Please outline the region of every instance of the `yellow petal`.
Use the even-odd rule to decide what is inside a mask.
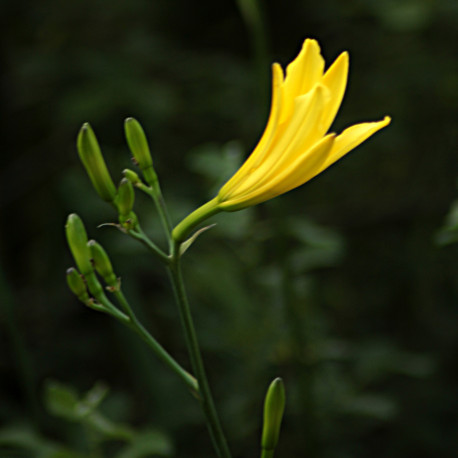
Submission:
[[[283,70],[279,64],[275,63],[272,66],[272,96],[271,109],[267,125],[263,134],[257,145],[249,157],[241,167],[221,189],[219,193],[220,198],[223,198],[230,193],[233,188],[248,174],[262,162],[265,156],[269,152],[269,148],[275,134],[282,102],[281,97],[281,85],[283,81]]]
[[[271,149],[271,153],[265,162],[268,168],[272,167],[272,172],[276,172],[293,161],[318,141],[323,135],[317,136],[318,125],[321,119],[322,112],[328,101],[330,95],[328,89],[324,86],[318,83],[313,90],[304,95],[300,96],[295,99],[295,104],[294,113],[286,129],[282,132],[281,136],[277,135]]]
[[[329,134],[311,147],[301,155],[293,162],[280,174],[271,180],[270,185],[274,194],[279,195],[304,184],[316,175],[317,171],[321,169],[321,165],[326,161],[332,149],[336,136],[335,134]]]
[[[324,138],[286,167],[277,175],[262,186],[244,195],[242,195],[219,204],[220,208],[225,211],[234,211],[266,201],[295,188],[303,184],[315,176],[323,163],[325,162],[332,148],[335,137],[333,133]]]
[[[321,130],[323,136],[329,129],[340,107],[345,91],[348,77],[349,61],[349,56],[347,52],[342,52],[326,72],[320,82],[325,85],[329,90],[331,94],[328,104],[323,115]]]
[[[344,130],[336,139],[330,154],[318,173],[322,171],[341,158],[350,151],[355,148],[379,130],[388,125],[391,121],[391,117],[387,116],[382,120],[377,122],[371,122],[356,124]]]
[[[287,67],[285,82],[282,87],[283,97],[284,101],[280,118],[279,123],[283,123],[292,114],[294,106],[294,99],[298,96],[306,93],[312,89],[319,81],[323,74],[324,66],[324,60],[320,53],[320,48],[316,40],[306,39],[304,43],[301,51],[294,61],[291,62]]]
[[[317,123],[319,122],[325,102],[328,90],[323,85],[317,85],[315,89],[306,94],[296,98],[294,112],[284,131],[280,134],[276,136],[268,154],[260,166],[244,178],[236,187],[230,197],[234,197],[254,191],[272,179],[285,168],[286,168],[314,143],[309,142],[310,136],[315,133]]]

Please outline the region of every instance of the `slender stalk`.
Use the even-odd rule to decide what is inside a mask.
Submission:
[[[153,201],[160,218],[166,237],[170,245],[171,238],[170,234],[171,234],[173,228],[164,199],[163,198],[161,188],[157,179],[153,184],[153,186],[148,186],[141,182],[134,184],[137,188],[149,196]]]
[[[91,292],[99,303],[103,306],[100,310],[108,313],[130,328],[139,335],[152,350],[160,360],[177,374],[193,392],[198,393],[199,387],[196,379],[184,369],[177,362],[156,340],[142,325],[139,321],[124,295],[120,289],[116,289],[112,291],[120,304],[126,313],[121,312],[108,298],[97,279],[94,271],[86,273],[85,277]]]
[[[184,242],[190,233],[196,226],[210,217],[220,212],[221,210],[219,206],[219,198],[215,196],[215,198],[211,200],[195,210],[181,221],[172,231],[172,237],[175,243],[180,243]]]
[[[185,334],[193,371],[197,378],[199,385],[200,400],[202,408],[207,420],[207,425],[219,458],[231,458],[231,456],[213,400],[206,374],[194,325],[184,284],[182,274],[179,249],[179,243],[173,243],[172,250],[171,262],[169,266],[169,272],[175,295],[179,308],[181,319]]]
[[[198,396],[203,411],[207,420],[207,424],[213,444],[219,458],[232,458],[216,410],[208,382],[187,297],[182,276],[180,257],[180,242],[176,242],[172,236],[172,226],[165,203],[163,199],[158,180],[148,190],[142,187],[143,191],[148,193],[154,201],[169,244],[170,256],[168,256],[159,248],[140,230],[136,232],[130,231],[130,235],[136,238],[146,245],[154,254],[158,256],[167,264],[175,295],[178,305],[192,367],[197,380],[179,366],[174,368],[175,362],[145,329],[138,321],[129,305],[120,291],[115,293],[119,302],[130,318],[130,325],[145,341],[161,359],[175,371],[180,369],[184,372],[181,375]]]
[[[151,196],[153,199],[155,204],[162,223],[163,227],[169,242],[170,242],[170,235],[173,229],[172,225],[165,203],[159,183],[157,180],[155,187],[151,191]]]
[[[129,304],[123,293],[120,291],[114,291],[114,295],[131,320],[126,324],[141,337],[144,342],[148,345],[159,359],[182,379],[185,383],[194,393],[199,394],[199,386],[197,380],[183,368],[179,364],[157,341],[143,326],[139,321]]]
[[[112,316],[124,324],[128,324],[130,320],[128,316],[122,312],[109,300],[104,291],[98,280],[94,271],[93,270],[84,274],[88,288],[91,293],[99,304],[87,305],[96,310],[110,314]]]
[[[274,450],[272,450],[262,449],[261,458],[273,458],[274,456]]]
[[[165,263],[168,264],[170,260],[166,253],[163,252],[155,243],[150,240],[142,230],[142,229],[138,227],[137,230],[129,230],[128,234],[141,242],[151,251]]]

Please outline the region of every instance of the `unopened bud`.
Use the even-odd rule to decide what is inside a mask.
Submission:
[[[94,266],[96,270],[102,277],[107,284],[112,287],[118,287],[118,281],[116,276],[113,270],[112,264],[106,252],[102,246],[94,240],[90,240],[88,243],[90,250]]]
[[[261,444],[262,448],[268,451],[273,451],[277,445],[279,436],[282,419],[285,405],[285,391],[283,382],[281,378],[276,378],[270,385],[266,395],[264,407],[264,416],[262,436]]]
[[[77,147],[80,158],[87,172],[94,187],[101,198],[108,202],[112,202],[116,196],[116,188],[113,182],[101,152],[96,136],[89,123],[85,123],[80,129],[77,140]]]
[[[153,162],[145,133],[139,122],[133,118],[127,118],[125,121],[125,132],[127,143],[147,182],[152,186],[156,186],[157,180],[157,176],[153,167]]]
[[[92,271],[92,266],[90,261],[91,257],[90,251],[87,245],[88,242],[87,235],[83,222],[77,214],[69,214],[65,227],[67,240],[71,251],[80,272],[84,275]]]
[[[87,287],[82,277],[76,269],[72,267],[67,270],[66,275],[67,283],[70,289],[82,302],[86,302],[90,299],[87,291]]]
[[[135,198],[135,194],[132,183],[126,178],[123,178],[120,183],[118,190],[118,194],[116,202],[120,216],[125,216],[131,213],[134,205]]]
[[[123,173],[124,177],[131,182],[134,186],[141,182],[141,181],[137,173],[129,169],[125,169],[122,173]]]

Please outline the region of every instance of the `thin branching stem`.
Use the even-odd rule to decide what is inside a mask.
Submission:
[[[156,256],[163,262],[166,264],[169,264],[170,260],[169,256],[163,251],[152,241],[149,238],[142,230],[142,229],[138,227],[134,230],[129,230],[128,233],[130,236],[138,240],[142,243]]]
[[[197,380],[178,363],[159,343],[144,327],[139,321],[121,290],[117,291],[113,291],[115,296],[121,306],[130,318],[130,321],[126,324],[141,337],[144,342],[148,345],[159,359],[182,379],[189,388],[197,395],[199,391]]]

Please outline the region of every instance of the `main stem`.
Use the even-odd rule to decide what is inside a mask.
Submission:
[[[177,302],[179,307],[180,315],[186,338],[189,353],[194,374],[198,381],[201,406],[207,419],[207,423],[218,457],[223,458],[231,458],[231,456],[218,416],[213,400],[206,374],[190,309],[188,300],[183,281],[181,266],[179,248],[179,244],[173,242],[172,249],[172,261],[169,265],[170,276]]]

